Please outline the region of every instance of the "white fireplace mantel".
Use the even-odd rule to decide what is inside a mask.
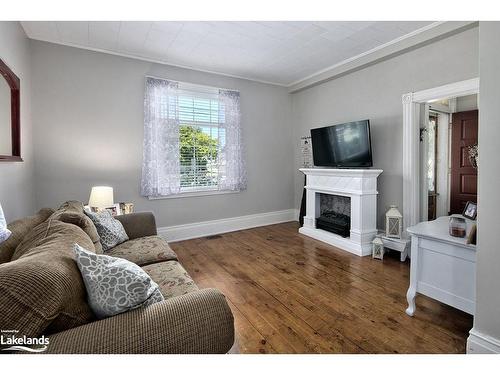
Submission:
[[[371,242],[377,233],[376,225],[377,215],[377,178],[384,171],[376,169],[344,169],[322,168],[304,168],[299,170],[306,175],[306,214],[303,227],[299,228],[299,232],[360,256],[371,254]],[[320,214],[319,193],[337,195],[349,197],[351,201],[351,210],[350,237],[344,238],[336,234],[316,228],[316,219]]]

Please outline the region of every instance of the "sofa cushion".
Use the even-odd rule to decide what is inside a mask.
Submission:
[[[158,286],[145,271],[137,265],[127,260],[106,255],[99,255],[86,250],[75,243],[74,249],[76,256],[76,262],[82,275],[87,291],[89,304],[96,316],[100,319],[119,314],[136,308],[149,306],[154,303],[160,302],[164,300]]]
[[[55,220],[48,220],[33,229],[19,245],[16,249],[11,262],[0,265],[0,328],[5,329],[12,329],[19,330],[19,335],[36,336],[58,332],[78,326],[93,321],[95,317],[86,301],[86,290],[78,268],[74,260],[73,246],[75,241],[91,248],[92,243],[88,236],[77,226]]]
[[[49,218],[54,212],[54,210],[50,208],[42,208],[37,214],[11,222],[7,227],[12,233],[7,240],[0,244],[0,264],[10,261],[16,248],[26,235],[35,227]]]
[[[166,299],[177,296],[193,292],[199,290],[193,280],[179,262],[173,260],[147,265],[142,267],[145,272],[149,274],[154,281],[159,285],[162,294]]]
[[[177,256],[164,239],[159,236],[149,236],[147,237],[143,237],[127,241],[107,251],[107,254],[112,256],[126,259],[141,266],[167,260],[177,260]]]
[[[85,214],[91,219],[95,226],[99,235],[103,251],[107,252],[107,251],[121,243],[129,239],[121,222],[112,217],[111,213],[107,210],[102,211],[94,213],[95,212],[85,211]]]
[[[79,226],[89,237],[92,240],[96,253],[101,254],[103,251],[98,232],[93,222],[84,212],[83,202],[75,201],[68,201],[64,203],[51,215],[50,219],[57,220]]]

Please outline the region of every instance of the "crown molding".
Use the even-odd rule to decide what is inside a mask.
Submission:
[[[328,81],[364,68],[404,53],[422,46],[478,26],[478,21],[439,21],[431,24],[360,54],[340,62],[329,67],[288,85],[289,92],[294,93]]]

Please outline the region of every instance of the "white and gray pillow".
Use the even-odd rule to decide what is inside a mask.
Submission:
[[[76,256],[76,262],[81,273],[87,291],[89,304],[96,317],[101,319],[141,307],[145,307],[164,300],[158,286],[145,271],[135,264],[122,258],[117,258],[105,255],[99,255],[85,249],[75,243],[74,248]]]
[[[11,232],[8,228],[7,230],[7,225],[5,217],[3,211],[1,204],[0,207],[0,243],[4,242],[5,241],[10,237],[11,233]]]
[[[116,246],[117,245],[126,241],[129,239],[125,230],[121,222],[115,219],[108,210],[104,210],[96,213],[85,210],[85,214],[91,219],[95,226],[97,230],[102,246],[104,252]]]

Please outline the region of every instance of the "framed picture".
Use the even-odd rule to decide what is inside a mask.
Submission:
[[[106,207],[106,211],[107,210],[113,215],[111,216],[116,216],[121,214],[120,206],[119,203],[117,203],[112,206],[108,207]]]
[[[467,201],[466,205],[462,214],[463,216],[472,220],[475,220],[477,215],[477,204],[471,201]]]
[[[120,213],[121,215],[134,213],[133,212],[134,210],[134,204],[132,203],[119,202]]]

